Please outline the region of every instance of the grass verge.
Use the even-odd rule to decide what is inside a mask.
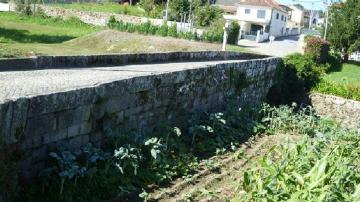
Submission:
[[[355,64],[343,64],[341,71],[337,72],[332,72],[322,77],[320,81],[312,90],[313,91],[342,97],[346,98],[360,101],[360,65],[353,63]]]
[[[144,10],[137,6],[121,5],[123,4],[113,3],[71,3],[69,4],[48,4],[48,6],[58,7],[68,9],[73,9],[83,11],[100,12],[104,12],[117,14],[121,14],[137,16],[143,17],[146,14]]]

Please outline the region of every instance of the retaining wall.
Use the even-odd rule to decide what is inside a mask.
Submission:
[[[338,121],[345,127],[353,127],[360,123],[360,101],[351,100],[336,96],[317,93],[312,93],[310,96],[311,103],[314,108],[318,114],[332,118]]]
[[[65,145],[70,149],[78,149],[83,145],[90,142],[96,145],[101,146],[109,135],[119,133],[139,139],[154,131],[160,126],[166,124],[183,127],[187,125],[192,115],[200,110],[212,112],[222,109],[226,105],[227,97],[235,97],[241,104],[253,104],[261,101],[266,95],[273,82],[275,71],[279,58],[263,58],[231,63],[223,63],[205,66],[200,68],[177,71],[154,75],[150,75],[114,81],[95,86],[68,91],[36,96],[19,98],[15,100],[8,100],[0,102],[0,137],[6,140],[7,144],[12,144],[27,152],[28,156],[19,165],[21,169],[22,176],[31,177],[44,166],[44,162],[49,152]]]

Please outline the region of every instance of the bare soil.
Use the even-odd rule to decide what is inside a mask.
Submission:
[[[241,145],[236,151],[232,151],[222,155],[215,156],[210,159],[212,162],[212,167],[207,166],[203,163],[198,174],[191,177],[192,178],[178,179],[171,183],[170,187],[155,189],[150,195],[149,201],[215,201],[236,200],[241,194],[241,182],[243,178],[243,174],[246,169],[250,167],[252,163],[265,154],[266,154],[269,149],[275,145],[279,145],[285,142],[290,143],[294,142],[300,137],[296,135],[288,135],[278,134],[280,135],[264,136],[260,136],[251,139],[247,142]]]

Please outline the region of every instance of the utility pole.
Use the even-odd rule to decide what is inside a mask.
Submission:
[[[332,1],[333,0],[330,0],[330,3],[328,3],[328,0],[326,0],[326,3],[324,2],[326,6],[326,20],[325,25],[324,36],[324,40],[326,40],[327,36],[328,23],[329,19],[329,11]]]
[[[168,21],[168,13],[169,1],[171,0],[167,0],[166,7],[165,16],[165,20]]]

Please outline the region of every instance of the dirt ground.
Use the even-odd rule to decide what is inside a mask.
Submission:
[[[256,160],[265,154],[271,147],[285,143],[289,143],[290,144],[301,138],[301,136],[293,135],[280,135],[264,136],[260,136],[251,139],[247,142],[241,145],[236,151],[232,151],[222,155],[215,156],[210,159],[211,163],[211,166],[202,163],[199,173],[189,178],[182,178],[172,182],[170,186],[166,188],[159,188],[150,193],[150,197],[147,201],[161,201],[165,202],[170,201],[223,201],[227,200],[232,201],[238,201],[241,197],[241,182],[243,178],[243,173],[247,168],[251,167],[252,162],[256,162]]]

